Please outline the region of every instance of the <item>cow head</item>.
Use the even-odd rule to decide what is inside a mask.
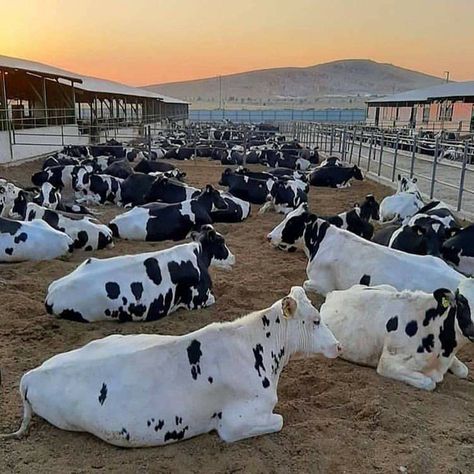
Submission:
[[[457,307],[456,316],[457,322],[462,333],[462,334],[472,342],[474,342],[474,322],[472,319],[471,307],[474,307],[474,278],[467,278],[461,281],[455,295]]]
[[[227,203],[222,197],[219,191],[215,189],[212,185],[208,184],[201,192],[196,199],[209,208],[209,212],[214,212],[218,210],[227,209]]]
[[[301,204],[299,207],[287,214],[283,221],[272,230],[267,236],[267,240],[274,246],[282,250],[285,250],[289,252],[294,252],[297,248],[302,246],[304,241],[304,233],[307,225],[310,220],[311,214],[309,213],[307,204]]]
[[[404,192],[410,193],[414,193],[419,192],[419,190],[417,184],[417,178],[411,178],[403,176],[403,177],[399,174],[397,178],[397,193]]]
[[[312,304],[302,287],[294,286],[288,295],[281,300],[281,309],[283,318],[286,320],[288,327],[290,353],[301,352],[309,354],[316,353],[321,353],[330,358],[337,358],[341,351],[341,346],[330,330],[321,319],[319,312]]]
[[[372,194],[368,194],[360,207],[361,212],[360,217],[364,220],[368,221],[371,219],[377,221],[380,219],[379,212],[379,205],[375,198]]]
[[[40,193],[34,201],[35,202],[40,205],[52,209],[56,209],[61,199],[61,195],[60,191],[55,188],[50,183],[46,182],[41,187]]]
[[[199,232],[192,232],[191,236],[194,241],[200,244],[207,264],[216,267],[226,269],[230,269],[235,262],[235,257],[231,252],[227,246],[224,238],[220,233],[216,232],[212,225],[204,225]]]
[[[220,179],[218,184],[224,186],[229,186],[230,184],[229,179],[233,174],[233,173],[232,169],[228,168],[226,168],[223,172]]]
[[[356,165],[354,165],[352,169],[353,171],[353,177],[357,180],[363,180],[364,178],[362,172],[358,166]]]

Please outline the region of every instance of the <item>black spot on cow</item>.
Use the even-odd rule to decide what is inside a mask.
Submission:
[[[266,377],[262,380],[262,384],[263,388],[268,388],[270,384],[270,383],[267,377]]]
[[[104,312],[105,315],[107,316],[111,316],[111,312],[110,309],[106,309]]]
[[[47,314],[48,314],[52,315],[53,313],[53,305],[51,304],[47,304],[49,303],[45,302],[45,307]]]
[[[147,258],[144,262],[144,265],[146,269],[146,273],[149,279],[153,281],[154,284],[158,285],[161,283],[162,279],[161,271],[158,262],[155,258],[149,257],[151,258]]]
[[[188,359],[191,366],[191,373],[194,380],[196,380],[198,375],[201,374],[200,363],[200,359],[202,355],[201,347],[201,343],[197,340],[193,340],[190,344],[187,349]]]
[[[457,345],[455,328],[455,324],[456,308],[452,306],[449,311],[448,315],[445,319],[440,329],[439,338],[443,352],[442,353],[443,357],[449,357],[452,353]]]
[[[412,337],[417,333],[418,327],[417,321],[414,320],[407,323],[405,330],[406,334],[411,337]]]
[[[75,248],[79,249],[84,247],[88,241],[88,235],[86,231],[82,230],[78,232],[77,237],[75,241]],[[85,248],[86,251],[89,251],[93,249],[90,245]]]
[[[255,366],[254,364],[255,369],[260,377],[262,376],[261,371],[265,372],[265,366],[264,368],[262,353],[263,355],[263,348],[261,344],[257,344],[253,351],[254,356],[255,360]]]
[[[423,326],[428,326],[431,320],[435,320],[439,316],[443,315],[446,311],[450,305],[450,298],[452,295],[448,289],[441,288],[434,291],[433,295],[437,303],[436,308],[432,308],[428,309],[425,313],[425,317],[423,321]]]
[[[19,235],[14,238],[14,242],[17,244],[19,244],[21,242],[26,242],[26,241],[28,237],[26,233],[25,232],[21,232]]]
[[[15,249],[11,248],[5,248],[5,253],[9,255],[12,255],[13,254],[13,250]]]
[[[277,315],[277,317],[275,321],[276,324],[280,324],[280,319]]]
[[[98,399],[100,405],[103,405],[107,397],[107,391],[108,393],[107,386],[104,382],[100,390],[100,393]]]
[[[0,218],[0,233],[7,233],[13,236],[21,227],[21,223],[13,220],[4,218]]]
[[[213,377],[208,377],[208,381],[211,385],[213,382]]]
[[[394,316],[388,320],[386,324],[386,328],[387,332],[389,332],[396,331],[398,327],[398,316]]]
[[[272,361],[273,361],[271,369],[272,369],[272,375],[276,375],[280,366],[281,360],[285,354],[285,350],[284,345],[276,355],[272,350],[271,353]]]
[[[364,274],[360,280],[360,284],[362,285],[369,286],[371,281],[371,276],[366,274]]]
[[[146,319],[148,321],[157,320],[167,315],[172,304],[173,294],[171,287],[165,295],[161,294],[150,304]]]
[[[417,348],[417,352],[420,353],[426,352],[431,353],[433,348],[434,348],[434,336],[433,334],[429,334],[429,335],[423,338],[422,337],[422,342],[420,346]]]
[[[182,430],[178,431],[175,430],[166,432],[164,436],[164,442],[170,441],[171,440],[178,441],[184,438],[185,432],[190,428],[186,425]]]
[[[162,419],[158,420],[158,422],[154,427],[155,432],[156,432],[162,429],[164,425],[164,420],[160,420]]]
[[[90,258],[89,258],[85,261],[85,265],[87,265],[91,263],[92,259]]]
[[[266,335],[267,338],[269,338],[271,334],[270,332],[267,332]]]
[[[98,235],[98,249],[102,249],[107,247],[112,241],[112,240],[108,234],[105,234],[101,232],[99,232]]]
[[[59,317],[62,319],[79,322],[86,323],[90,322],[83,318],[80,312],[70,309],[65,309],[60,313]]]
[[[131,315],[136,316],[139,318],[143,316],[147,309],[145,305],[141,304],[137,304],[131,303],[128,308],[128,311]]]
[[[263,314],[262,321],[264,328],[269,326],[270,325],[270,321],[265,314],[264,316]]]
[[[140,300],[142,296],[143,292],[143,284],[140,282],[134,282],[130,285],[132,293],[136,299],[136,300]]]
[[[128,301],[126,297],[122,297],[122,304],[125,305],[129,302]]]
[[[110,299],[116,299],[119,297],[120,293],[120,286],[115,282],[107,282],[105,285],[105,289],[107,293],[107,297]]]
[[[147,420],[147,426],[150,427],[151,425],[151,421],[149,420]]]
[[[89,246],[86,246],[84,250],[87,251],[92,251],[93,249],[91,245],[87,245]]]
[[[130,435],[126,429],[124,428],[123,427],[120,433],[128,442],[130,439]]]
[[[222,412],[216,412],[218,413],[213,413],[212,417],[210,418],[214,419],[215,418],[222,419]]]

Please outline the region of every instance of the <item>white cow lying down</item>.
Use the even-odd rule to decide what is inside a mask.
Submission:
[[[386,285],[371,287],[356,285],[349,289],[330,293],[321,309],[321,317],[344,347],[343,358],[356,363],[376,367],[379,374],[391,378],[402,381],[421,389],[433,390],[438,382],[442,381],[449,368],[457,377],[467,378],[468,368],[455,357],[459,349],[470,340],[474,342],[474,328],[468,299],[472,304],[474,293],[474,281],[464,280],[455,294],[447,289],[439,289],[431,293],[405,291],[399,292],[393,287]]]
[[[331,358],[337,357],[340,350],[338,342],[320,319],[319,312],[314,308],[301,287],[292,287],[290,294],[270,307],[231,322],[211,324],[195,332],[181,336],[143,335],[114,335],[94,341],[79,349],[55,356],[21,378],[20,390],[24,406],[24,418],[20,429],[9,437],[19,437],[27,431],[33,411],[60,429],[75,431],[87,431],[112,444],[125,447],[140,447],[161,445],[216,430],[221,438],[228,442],[282,430],[283,418],[272,411],[277,401],[277,385],[281,371],[294,352],[321,353]]]

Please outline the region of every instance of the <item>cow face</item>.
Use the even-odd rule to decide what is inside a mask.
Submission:
[[[402,192],[413,193],[419,192],[419,190],[416,183],[417,183],[417,178],[415,178],[403,177],[399,174],[397,178],[398,182],[397,183],[397,191],[398,193]]]
[[[233,174],[231,169],[230,168],[226,168],[222,174],[221,178],[218,184],[222,186],[230,186],[229,177]]]
[[[212,207],[211,212],[214,212],[218,210],[227,209],[227,206],[226,202],[222,197],[219,191],[215,189],[212,185],[206,185],[205,189],[204,189],[203,193],[210,197],[212,201]]]
[[[194,241],[199,242],[203,250],[210,259],[210,265],[219,268],[230,269],[235,262],[235,257],[231,252],[225,243],[224,237],[220,234],[210,225],[206,225],[202,227],[200,232],[193,232],[191,235]]]
[[[356,165],[354,165],[353,168],[353,177],[357,180],[363,180],[364,178],[362,172],[358,166]]]
[[[379,212],[379,204],[375,198],[372,194],[368,194],[366,197],[364,202],[361,207],[361,218],[367,221],[371,219],[377,221],[380,219]]]
[[[296,351],[307,353],[321,353],[330,358],[336,358],[341,351],[341,347],[339,343],[327,326],[321,320],[319,312],[312,304],[302,287],[295,286],[291,289],[290,294],[281,300],[283,317],[288,321],[290,338],[291,343]]]
[[[267,235],[267,240],[274,246],[282,250],[292,252],[302,245],[305,230],[309,215],[307,204],[302,204],[295,210],[287,214],[284,220]]]
[[[464,336],[468,338],[472,342],[474,342],[474,323],[472,319],[472,314],[471,310],[474,306],[474,278],[466,278],[460,282],[458,289],[456,291],[456,297],[457,309],[456,316],[459,327]]]

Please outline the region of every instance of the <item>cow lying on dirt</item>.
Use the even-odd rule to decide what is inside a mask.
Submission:
[[[123,447],[139,447],[163,445],[215,430],[225,442],[281,431],[283,423],[283,416],[273,413],[277,400],[277,386],[281,372],[294,352],[322,353],[327,357],[336,358],[340,350],[338,342],[320,319],[318,311],[314,308],[301,287],[293,287],[288,295],[267,308],[231,322],[213,323],[199,330],[182,336],[140,335],[114,335],[94,341],[79,349],[55,356],[21,377],[20,388],[24,409],[24,419],[17,433],[3,437],[19,437],[27,431],[33,412],[63,430],[89,432],[109,443]]]

